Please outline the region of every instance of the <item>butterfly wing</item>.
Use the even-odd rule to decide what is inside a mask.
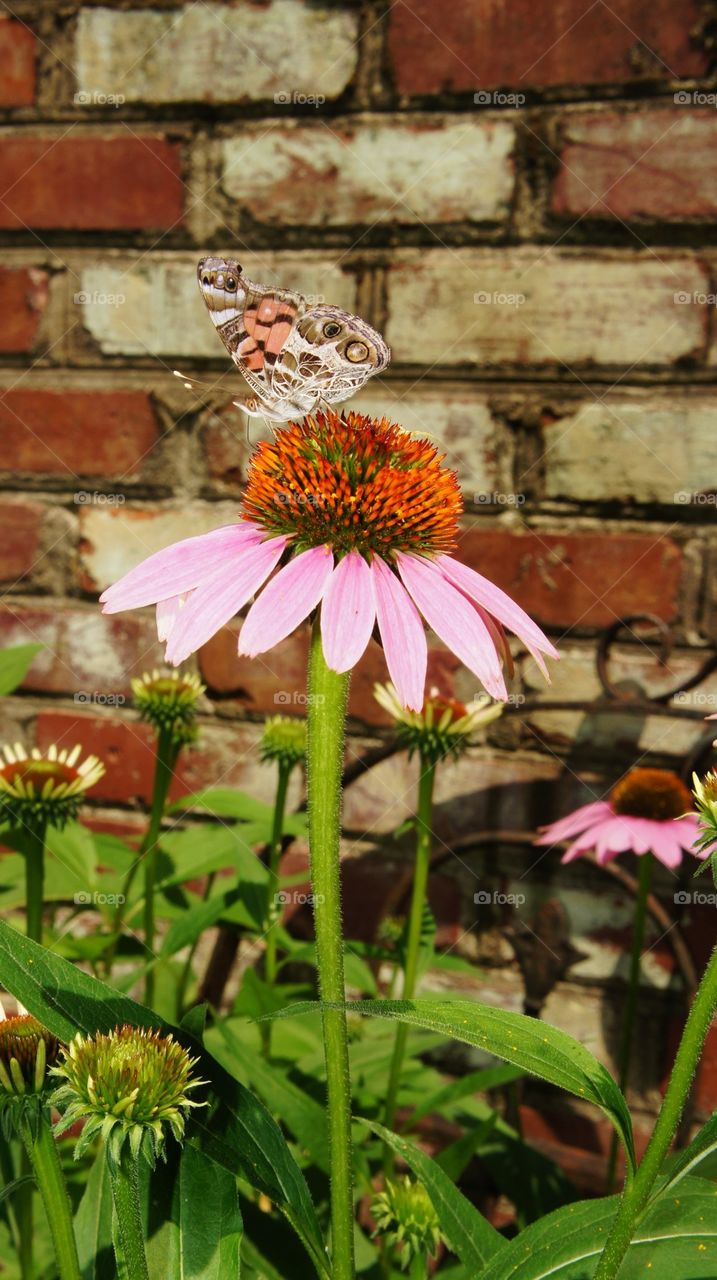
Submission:
[[[386,366],[391,354],[381,335],[361,319],[333,306],[321,305],[309,308],[303,296],[293,291],[253,283],[243,276],[236,260],[206,257],[198,264],[198,279],[202,295],[221,339],[257,398],[243,403],[247,411],[281,421],[313,411],[321,401],[331,405],[346,399],[371,376]]]

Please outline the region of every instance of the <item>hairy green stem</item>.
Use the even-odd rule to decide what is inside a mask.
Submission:
[[[426,897],[430,865],[433,795],[436,766],[421,759],[416,826],[416,851],[411,904],[409,912],[402,995],[404,999],[412,999],[415,993],[418,971],[423,913]],[[383,1124],[389,1129],[393,1128],[408,1031],[408,1024],[402,1023],[397,1026],[388,1084]],[[387,1172],[393,1167],[393,1153],[386,1150],[384,1166]]]
[[[275,927],[281,913],[278,899],[279,883],[279,868],[287,794],[292,765],[279,762],[272,829],[268,854],[269,879],[267,888],[268,904],[265,924],[266,938],[266,948],[264,966],[264,976],[267,983],[271,987],[275,986],[277,975],[277,943]],[[271,1050],[271,1021],[260,1024],[263,1052],[269,1058]]]
[[[155,772],[149,830],[143,843],[145,878],[144,925],[144,942],[151,959],[154,955],[155,925],[155,898],[157,871],[157,853],[162,820],[173,773],[177,753],[171,728],[162,728],[158,735]],[[151,966],[146,972],[144,998],[145,1004],[149,1007],[153,1006],[155,996],[156,974],[155,966]]]
[[[128,1280],[149,1280],[142,1225],[137,1161],[125,1146],[122,1151],[118,1165],[108,1161],[116,1220],[115,1251],[117,1256],[118,1274]]]
[[[635,1232],[637,1225],[673,1140],[688,1097],[691,1085],[717,1003],[717,947],[715,947],[690,1009],[661,1108],[647,1149],[633,1180],[624,1191],[616,1218],[596,1270],[594,1280],[617,1280],[622,1262]]]
[[[76,1243],[73,1229],[71,1205],[57,1150],[57,1145],[47,1118],[43,1113],[40,1118],[35,1133],[26,1118],[21,1125],[21,1133],[28,1159],[33,1171],[44,1206],[53,1242],[59,1280],[79,1280],[81,1276]]]
[[[313,627],[309,663],[307,767],[309,836],[319,990],[322,1001],[343,1004],[345,1000],[344,965],[340,891],[340,824],[344,734],[349,675],[332,672],[325,663],[318,621]],[[327,1082],[331,1188],[331,1251],[333,1280],[352,1280],[355,1275],[351,1132],[351,1093],[346,1016],[343,1009],[324,1009],[322,1017]]]
[[[179,1023],[185,1012],[186,995],[192,972],[192,965],[200,940],[200,934],[191,944],[178,982],[175,1005],[176,1009],[176,1019]],[[208,874],[204,891],[202,897],[202,902],[208,902],[216,879],[217,872]]]
[[[643,949],[648,900],[653,868],[653,856],[649,852],[639,857],[638,885],[633,919],[632,942],[627,997],[624,1011],[618,1060],[619,1084],[624,1094],[628,1082],[635,1023],[639,994],[641,959]],[[619,1143],[618,1135],[615,1131],[612,1136],[607,1172],[607,1195],[613,1194]]]

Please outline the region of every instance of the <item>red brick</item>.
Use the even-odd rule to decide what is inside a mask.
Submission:
[[[140,391],[118,391],[114,392],[80,391],[62,392],[24,387],[0,392],[0,435],[4,441],[0,464],[3,470],[74,476],[124,476],[137,471],[159,434],[159,425],[149,396]]]
[[[677,618],[683,556],[679,547],[667,536],[633,534],[580,532],[562,534],[531,530],[519,533],[493,529],[487,530],[471,529],[462,535],[458,556],[512,595],[526,611],[544,624],[565,627],[602,627],[629,613],[650,612],[669,622]]]
[[[40,693],[75,695],[78,703],[110,707],[123,704],[130,697],[130,678],[161,662],[164,650],[157,640],[154,618],[150,612],[103,615],[98,606],[82,607],[55,601],[53,605],[5,601],[0,609],[0,647],[33,642],[41,643],[44,647],[35,659],[22,687]]]
[[[429,94],[445,91],[477,91],[503,86],[521,89],[544,86],[600,84],[646,79],[671,80],[677,76],[698,76],[707,69],[706,53],[695,45],[690,35],[702,16],[696,0],[677,6],[670,0],[656,0],[649,6],[642,0],[614,0],[609,7],[601,3],[587,6],[583,0],[557,0],[549,5],[537,6],[530,0],[495,0],[491,5],[477,5],[474,0],[456,0],[448,6],[437,7],[434,0],[398,0],[392,7],[389,40],[398,91],[403,94]]]
[[[219,631],[198,653],[200,670],[210,694],[236,699],[240,707],[252,713],[302,715],[306,713],[306,692],[309,628],[303,626],[267,654],[251,660],[237,654],[237,637],[240,623],[235,622]],[[385,682],[389,679],[382,651],[376,643],[370,642],[366,652],[352,673],[348,714],[368,724],[387,725],[391,722],[374,698],[373,689],[376,681]],[[427,686],[436,685],[449,695],[461,696],[463,690],[456,689],[456,674],[462,669],[459,661],[443,647],[436,647],[429,650]],[[470,688],[474,692],[475,681],[471,677]]]
[[[3,500],[0,503],[0,581],[10,583],[29,575],[33,569],[40,545],[42,525],[45,509],[38,503]]]
[[[642,110],[628,114],[614,113],[569,116],[562,128],[561,166],[553,189],[552,208],[556,213],[577,216],[587,214],[595,218],[650,219],[679,219],[714,216],[717,211],[717,166],[714,159],[717,146],[717,119],[714,109],[701,111],[685,105],[669,110]]]
[[[179,148],[160,136],[122,137],[69,136],[61,138],[12,134],[0,138],[0,228],[11,229],[124,230],[170,228],[182,219],[183,197]]]
[[[5,15],[0,20],[0,107],[8,108],[32,105],[34,100],[35,78],[36,39],[32,31],[21,21],[11,20]]]
[[[43,750],[53,742],[63,746],[82,745],[83,751],[95,753],[105,764],[107,772],[93,790],[93,798],[112,804],[140,801],[146,806],[151,798],[154,769],[153,732],[149,726],[138,720],[114,716],[84,715],[62,710],[42,712],[36,722],[36,743]],[[273,772],[260,765],[256,747],[257,729],[247,725],[229,728],[216,726],[202,727],[200,746],[183,754],[170,793],[172,799],[209,786],[242,786],[268,801],[272,798]]]
[[[28,352],[33,346],[41,316],[47,303],[48,277],[43,271],[30,268],[12,269],[0,268],[0,350],[4,353]]]

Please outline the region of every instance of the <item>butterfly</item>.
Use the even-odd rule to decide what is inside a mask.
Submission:
[[[361,318],[332,305],[312,305],[299,292],[255,283],[242,276],[242,268],[235,260],[216,257],[203,257],[197,267],[199,288],[218,334],[254,394],[235,401],[246,413],[280,422],[312,412],[319,407],[344,401],[357,391],[368,378],[387,367],[391,352],[380,334]]]

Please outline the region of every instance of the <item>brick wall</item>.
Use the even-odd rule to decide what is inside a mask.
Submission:
[[[557,698],[593,698],[596,632],[627,612],[652,612],[673,627],[677,647],[665,673],[653,648],[635,639],[620,651],[618,677],[660,687],[689,672],[715,637],[717,539],[715,493],[717,124],[711,6],[665,0],[559,0],[543,9],[519,0],[393,3],[273,0],[177,5],[168,0],[99,6],[16,1],[0,8],[0,644],[35,638],[45,643],[20,695],[1,704],[2,737],[84,742],[111,765],[96,793],[102,824],[131,829],[148,790],[149,744],[125,704],[130,676],[160,659],[150,616],[101,617],[96,593],[154,548],[233,518],[248,455],[246,424],[230,403],[238,384],[197,295],[193,266],[201,251],[232,251],[255,279],[279,282],[358,310],[385,333],[394,351],[388,376],[356,401],[438,438],[461,477],[468,507],[460,554],[515,595],[553,635],[565,656],[553,683]],[[579,778],[601,787],[621,759],[677,763],[699,733],[697,723],[591,716],[568,711],[510,714],[468,761],[442,775],[438,819],[442,840],[484,826],[528,829],[585,795]],[[527,886],[527,912],[551,893],[563,893],[586,961],[547,1012],[609,1059],[615,1050],[614,1013],[600,995],[619,970],[630,914],[624,893],[586,865],[559,872],[554,853],[540,860],[514,852],[466,854],[437,868],[432,891],[444,938],[483,964],[473,987],[516,1004],[520,990],[498,915],[476,916],[475,884]],[[282,702],[300,710],[307,636],[298,634],[260,662],[237,661],[232,625],[198,656],[210,692],[201,747],[187,763],[182,788],[223,780],[269,793],[271,781],[252,753],[261,717]],[[413,770],[393,759],[346,794],[353,903],[376,903],[403,863],[390,835],[411,804]],[[645,1029],[658,1043],[639,1068],[645,1106],[652,1106],[661,1077],[666,1029],[677,1015],[672,953],[664,939],[650,955],[658,1016]],[[384,724],[369,695],[383,663],[374,648],[353,679],[351,752],[375,742]],[[474,681],[436,644],[431,672],[461,696],[475,693]],[[715,928],[710,910],[684,914],[682,923],[696,951]],[[540,685],[531,666],[519,661],[515,692],[535,696]],[[175,365],[204,382],[197,396],[171,376]],[[675,883],[666,875],[659,884],[670,907]]]

